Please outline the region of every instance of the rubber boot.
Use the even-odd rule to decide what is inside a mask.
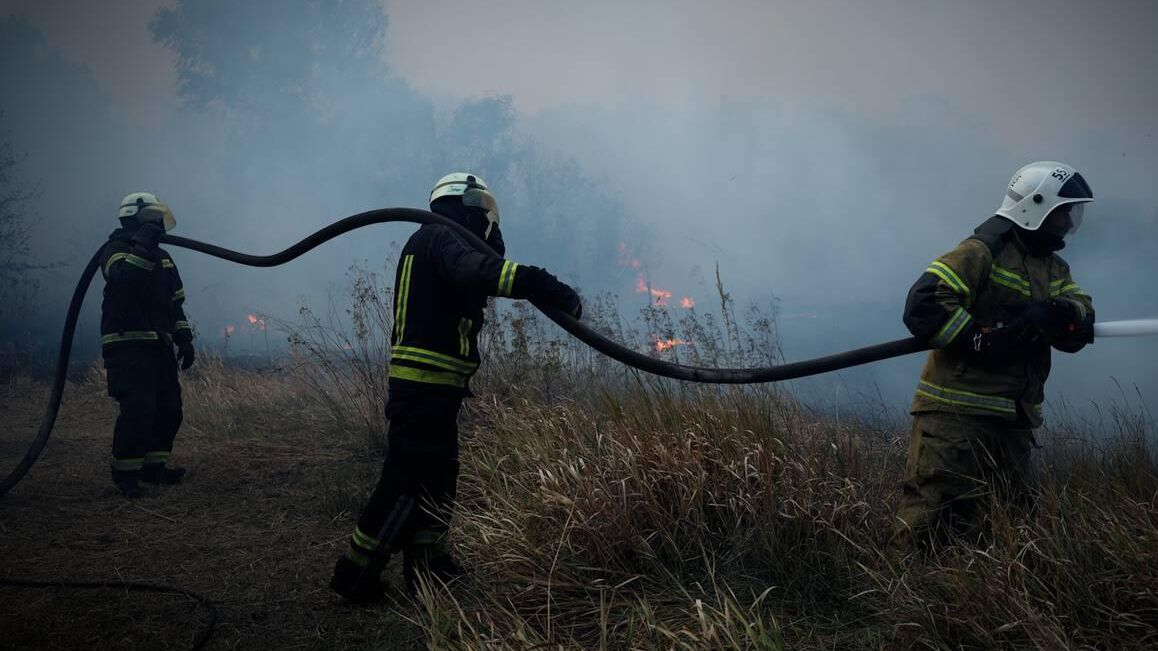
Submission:
[[[412,596],[416,593],[420,579],[429,582],[432,578],[444,583],[449,583],[464,574],[464,570],[447,547],[441,542],[421,544],[411,544],[403,547],[403,573],[407,592]]]
[[[385,595],[385,591],[381,581],[381,573],[388,559],[384,558],[377,558],[371,559],[364,565],[353,560],[347,555],[343,555],[336,562],[330,584],[330,588],[348,602],[354,604],[362,604],[380,601]]]
[[[181,482],[186,473],[186,469],[181,467],[166,467],[166,463],[152,463],[143,465],[140,477],[140,481],[152,484],[160,484],[173,485]]]
[[[113,469],[111,472],[112,480],[118,491],[124,496],[131,499],[141,497],[143,490],[139,483],[141,476],[141,471],[137,470],[119,470]]]

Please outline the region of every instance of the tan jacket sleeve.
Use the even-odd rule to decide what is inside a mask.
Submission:
[[[964,241],[951,251],[939,257],[931,263],[909,291],[904,313],[904,322],[913,335],[928,342],[932,348],[945,348],[970,327],[973,320],[969,310],[975,297],[988,277],[993,258],[987,246],[973,238]]]

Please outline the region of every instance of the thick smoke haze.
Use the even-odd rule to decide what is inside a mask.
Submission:
[[[588,291],[615,290],[630,305],[641,305],[633,273],[617,265],[621,241],[642,261],[653,284],[709,305],[717,268],[738,303],[778,301],[785,354],[796,359],[905,336],[899,315],[909,286],[933,257],[953,247],[996,209],[1012,171],[1034,159],[1063,159],[1083,171],[1098,198],[1063,254],[1104,320],[1158,316],[1154,244],[1158,226],[1158,77],[1158,7],[1148,2],[1083,3],[611,2],[213,2],[0,2],[0,130],[27,157],[19,172],[42,187],[33,245],[37,257],[66,264],[45,274],[33,315],[4,315],[6,339],[25,331],[12,322],[31,319],[52,339],[79,268],[113,226],[116,201],[128,191],[153,189],[175,208],[180,234],[252,252],[270,252],[339,217],[375,207],[422,206],[431,182],[446,171],[469,167],[486,177],[500,198],[511,258],[545,266]],[[173,252],[188,284],[188,306],[206,344],[248,312],[293,318],[299,303],[324,304],[356,260],[374,269],[409,228],[385,227],[331,244],[292,265],[272,270],[245,269],[182,251]],[[1121,384],[1135,404],[1158,405],[1154,339],[1101,340],[1077,356],[1057,355],[1048,395],[1082,406],[1112,401]],[[881,395],[891,409],[904,410],[922,361],[914,356],[803,383],[821,396]],[[89,297],[87,352],[93,354],[96,290]]]

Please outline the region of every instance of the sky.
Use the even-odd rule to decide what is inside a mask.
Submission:
[[[293,119],[294,132],[327,131],[347,148],[312,162],[273,153],[277,134],[246,140],[229,126],[235,113],[194,106],[180,95],[180,57],[149,33],[152,17],[177,0],[102,2],[0,0],[0,21],[21,21],[31,45],[5,51],[0,104],[8,128],[28,153],[27,172],[49,189],[34,242],[45,255],[72,256],[53,283],[66,284],[106,225],[75,222],[63,215],[95,214],[143,180],[190,216],[181,234],[263,251],[282,246],[333,218],[383,204],[421,206],[428,182],[358,143],[382,131],[373,103],[404,106],[416,147],[438,161],[453,158],[454,136],[441,127],[460,106],[496,97],[507,98],[514,138],[528,146],[501,167],[517,206],[539,210],[548,203],[525,188],[537,169],[566,170],[561,188],[579,177],[564,216],[589,232],[583,253],[551,249],[567,242],[539,238],[535,218],[504,210],[512,253],[542,264],[558,259],[564,279],[636,301],[633,273],[608,274],[600,256],[613,255],[622,240],[645,263],[650,283],[707,301],[716,269],[740,301],[780,298],[785,353],[792,360],[906,335],[898,317],[908,288],[930,259],[954,246],[997,207],[1011,173],[1031,160],[1063,160],[1080,168],[1098,199],[1063,255],[1105,319],[1158,316],[1158,297],[1147,278],[1158,269],[1152,249],[1158,229],[1158,39],[1158,6],[1151,2],[853,2],[529,2],[385,1],[385,28],[375,55],[379,94],[341,87],[339,74],[321,64],[306,78],[348,127],[339,131],[316,115]],[[251,310],[292,316],[299,300],[324,301],[353,259],[378,260],[384,247],[361,240],[284,273],[229,271],[202,259],[182,263],[194,276],[189,308],[212,305],[214,326],[229,313]],[[1077,404],[1113,399],[1117,385],[1138,386],[1144,405],[1158,405],[1157,345],[1147,340],[1108,340],[1075,357],[1057,355],[1051,389]],[[836,377],[853,390],[877,384],[902,410],[921,363],[913,356]],[[137,137],[151,144],[153,161],[93,165]],[[239,44],[266,42],[224,18],[218,28]],[[277,49],[249,44],[250,60],[280,61]],[[593,225],[592,213],[616,216]]]

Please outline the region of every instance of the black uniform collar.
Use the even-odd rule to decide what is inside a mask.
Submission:
[[[1064,238],[1040,228],[1034,232],[1019,228],[1014,228],[1014,237],[1025,249],[1031,255],[1041,257],[1048,257],[1064,248],[1066,244]]]

